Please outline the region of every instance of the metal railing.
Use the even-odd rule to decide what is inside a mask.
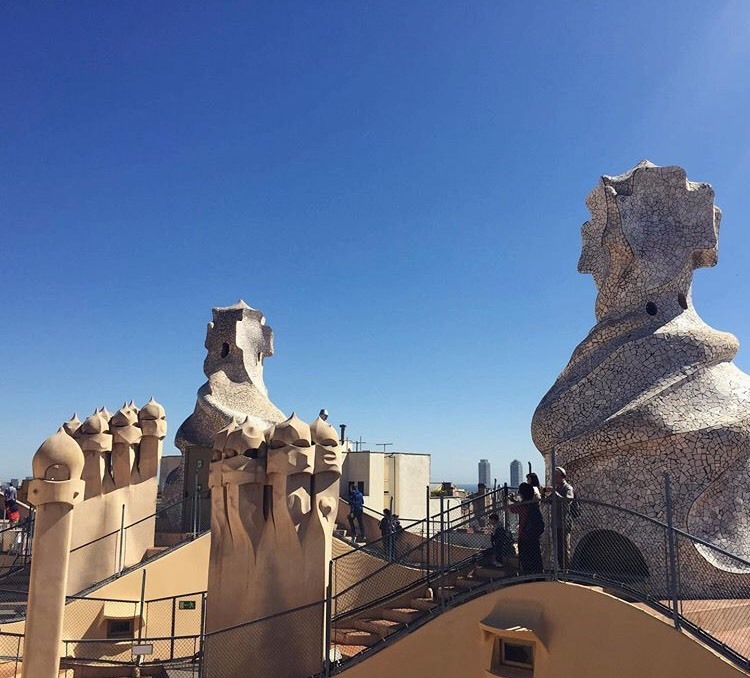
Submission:
[[[200,509],[193,498],[189,497],[157,510],[153,513],[129,524],[125,524],[125,514],[123,510],[119,527],[71,549],[69,567],[72,589],[78,593],[94,590],[105,583],[164,555],[163,549],[169,549],[190,541],[210,530],[210,516],[200,514]],[[32,557],[33,518],[23,526],[22,548],[16,555],[12,565],[5,568],[0,567],[0,602],[4,591],[28,592],[29,577]],[[147,556],[148,547],[136,552],[128,552],[129,539],[155,545],[151,554]],[[181,532],[184,511],[194,511],[198,513],[191,519],[192,531]]]
[[[198,592],[141,601],[73,596],[67,598],[61,666],[69,668],[82,665],[103,666],[143,666],[157,664],[199,673],[204,633],[205,605],[206,592]],[[0,635],[0,676],[22,676],[24,640],[23,634],[2,631]],[[108,637],[107,605],[115,606],[115,620],[126,621],[133,632],[122,637]]]
[[[670,511],[663,521],[613,504],[580,498],[573,504],[554,494],[540,501],[516,502],[508,489],[502,487],[426,518],[423,531],[413,522],[414,531],[385,536],[330,560],[327,599],[248,623],[203,634],[203,593],[194,594],[201,624],[199,631],[188,633],[179,625],[179,596],[144,602],[145,629],[169,626],[168,633],[145,633],[140,637],[111,640],[66,637],[66,662],[115,663],[184,662],[193,668],[201,664],[206,677],[239,675],[251,649],[254,656],[305,659],[300,666],[286,666],[284,675],[332,675],[361,660],[448,609],[499,588],[541,580],[597,585],[631,602],[648,606],[746,670],[750,668],[750,562],[673,525]],[[379,613],[409,609],[410,621],[392,623],[374,648],[352,647],[341,638],[359,622],[377,622]],[[21,663],[23,642],[15,634],[0,634],[0,661]],[[148,657],[128,658],[127,652],[140,645],[154,645]],[[223,652],[209,652],[206,664],[201,639],[209,650],[216,644]],[[535,511],[541,516],[543,531],[531,530],[530,525],[539,523]],[[412,608],[416,598],[427,604]],[[509,527],[519,525],[509,539]],[[670,506],[668,482],[665,504]],[[489,521],[494,512],[501,520]]]
[[[217,631],[205,633],[204,657],[201,675],[207,678],[229,678],[233,676],[313,676],[323,672],[325,662],[323,656],[326,627],[325,601],[318,601],[303,606]]]
[[[553,493],[543,501],[517,502],[507,488],[499,488],[428,518],[441,524],[437,532],[404,549],[394,548],[380,540],[335,558],[331,564],[330,625],[335,629],[329,638],[328,656],[339,654],[328,670],[331,674],[363,658],[450,607],[492,590],[529,581],[554,580],[602,586],[612,593],[650,607],[745,669],[750,667],[750,562],[702,539],[674,527],[670,510],[662,520],[604,502],[582,499],[570,502]],[[377,645],[348,656],[336,641],[336,627],[346,627],[359,620],[370,622],[383,607],[411,607],[409,602],[429,592],[435,604],[382,638]],[[472,578],[489,561],[503,558],[501,551],[495,553],[487,520],[493,512],[500,516],[499,526],[493,529],[500,534],[512,530],[516,558],[506,553],[504,572],[488,579]],[[538,536],[519,540],[518,527],[532,506],[540,509],[545,530]],[[665,489],[665,506],[672,506],[667,478]]]
[[[14,524],[0,528],[0,579],[6,576],[23,569],[30,562],[35,512],[32,507],[26,517]]]

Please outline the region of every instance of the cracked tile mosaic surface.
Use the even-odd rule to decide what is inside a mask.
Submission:
[[[576,349],[560,376],[538,406],[532,421],[532,438],[549,465],[553,448],[579,495],[624,506],[663,520],[664,516],[663,473],[671,474],[675,525],[746,559],[750,557],[750,377],[732,363],[740,345],[733,335],[708,327],[692,305],[691,287],[694,268],[716,265],[721,212],[714,204],[714,192],[709,184],[689,181],[682,167],[657,167],[646,160],[621,176],[603,176],[586,201],[592,216],[582,229],[582,250],[578,271],[592,274],[597,288],[595,311],[597,323]],[[700,559],[691,558],[689,568],[710,566],[718,571],[743,571],[703,547]]]

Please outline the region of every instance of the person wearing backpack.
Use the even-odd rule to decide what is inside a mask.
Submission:
[[[395,541],[396,523],[390,509],[385,508],[383,512],[383,517],[379,523],[379,527],[381,534],[384,552],[386,559],[392,562],[395,558]]]
[[[494,513],[489,516],[489,522],[493,531],[490,538],[491,545],[486,554],[488,556],[489,564],[494,567],[502,567],[507,564],[508,559],[514,559],[516,556],[512,534],[503,526],[497,513]]]
[[[364,498],[362,493],[354,482],[350,482],[348,500],[350,508],[350,512],[348,515],[348,520],[353,541],[365,541],[365,531],[363,519],[364,507]],[[359,539],[355,527],[355,519],[359,527]]]
[[[392,518],[393,522],[394,544],[394,553],[396,559],[400,558],[404,550],[402,546],[403,536],[405,530],[404,529],[400,522],[399,516],[393,513]]]
[[[565,468],[557,466],[554,472],[554,490],[557,500],[556,526],[557,548],[557,561],[560,568],[566,570],[570,568],[571,548],[571,535],[573,519],[573,513],[578,511],[578,504],[575,500],[575,493],[571,484],[567,481]]]

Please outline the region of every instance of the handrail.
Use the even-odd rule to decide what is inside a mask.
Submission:
[[[386,515],[377,509],[371,507],[367,505],[363,505],[363,511],[367,511],[378,516],[384,517]],[[407,520],[418,521],[425,520],[422,518],[418,519],[414,518],[404,518],[399,515],[401,514],[395,514],[398,515],[400,520]],[[350,507],[350,502],[345,498],[339,495],[339,500],[346,504],[346,505]]]
[[[692,541],[696,542],[721,554],[740,562],[744,565],[750,567],[750,561],[742,557],[732,553],[705,540],[682,530],[682,529],[674,527],[673,529],[675,533],[687,538]]]
[[[85,596],[77,594],[74,595],[66,596],[66,603],[78,600],[104,602],[133,603],[140,603],[141,600],[109,598],[104,598],[92,596]],[[142,602],[145,604],[193,596],[201,596],[206,594],[205,590],[186,593],[176,594],[169,596],[165,596],[156,598],[146,599]]]
[[[318,601],[317,601],[262,617],[257,619],[245,622],[241,622],[225,628],[204,633],[206,637],[233,630],[253,625],[289,614],[294,613],[317,606],[324,606],[327,600],[323,599]]]
[[[139,640],[137,637],[133,638],[90,638],[64,639],[60,642],[67,643],[88,643],[95,644],[99,643],[106,644],[129,643],[148,643],[158,641],[193,639],[199,638],[201,634],[188,634],[184,635],[166,636],[145,637]]]
[[[468,534],[464,528],[478,520],[485,519],[494,509],[497,513],[514,512],[514,508],[538,503],[545,513],[545,532],[552,541],[546,556],[557,565],[554,525],[547,522],[556,510],[549,498],[507,503],[505,493],[501,505],[496,489],[481,496],[469,499],[436,515],[441,517],[441,530],[421,540],[419,544],[409,549],[394,561],[389,560],[356,582],[345,587],[333,597],[334,602],[344,596],[345,606],[340,613],[332,611],[332,619],[337,622],[362,614],[368,610],[380,607],[429,582],[442,588],[445,574],[452,571],[458,571],[477,558],[482,549],[481,542],[461,541],[452,544],[452,534]],[[712,631],[706,630],[690,619],[690,612],[668,606],[661,602],[664,596],[660,591],[676,575],[673,569],[662,575],[646,575],[645,585],[641,580],[631,578],[628,573],[627,562],[623,562],[624,569],[620,573],[598,568],[587,571],[587,564],[548,569],[543,572],[498,579],[451,596],[447,605],[443,604],[408,625],[407,632],[431,617],[472,597],[500,587],[515,585],[530,581],[555,580],[604,586],[627,599],[634,599],[649,605],[670,617],[676,617],[679,624],[728,658],[744,668],[750,667],[750,657],[743,657],[744,649],[733,647],[712,636]],[[596,527],[595,523],[604,520],[602,513],[592,511],[597,507],[615,512],[619,515],[635,518],[641,523],[685,538],[689,544],[701,545],[742,565],[750,567],[750,561],[742,557],[679,528],[672,528],[664,521],[628,508],[597,500],[578,497],[578,501],[584,511],[589,507],[596,518],[590,525],[585,519],[575,521],[581,536]],[[415,552],[424,548],[432,548],[447,541],[453,547],[477,549],[477,554],[464,558],[459,550],[457,562],[452,551],[450,559],[442,562],[435,576],[427,565],[410,563],[408,558]],[[420,575],[405,584],[402,578],[393,581],[397,585],[392,588],[380,581],[385,570],[393,565],[403,568],[413,567]],[[362,589],[364,602],[360,604],[348,597],[358,586]],[[403,633],[396,632],[384,639],[377,647],[391,642]],[[497,500],[492,504],[481,504],[483,496]],[[482,507],[474,512],[472,505],[478,498]],[[453,519],[445,518],[457,509],[461,513]],[[368,655],[377,650],[370,648],[359,654]],[[336,557],[339,562],[353,552]],[[351,659],[344,659],[344,666],[351,666]],[[350,600],[355,605],[350,609],[346,607]],[[737,590],[732,596],[742,595],[742,590]],[[485,528],[481,531],[486,535],[490,532]],[[446,557],[441,551],[441,559]]]
[[[444,512],[448,514],[457,509],[462,509],[466,506],[478,501],[503,492],[506,489],[514,489],[512,488],[499,488],[489,490],[482,495],[472,496],[464,500],[459,504],[452,507],[448,507]],[[441,513],[439,512],[425,518],[417,519],[413,522],[406,525],[402,525],[402,529],[406,531],[424,523],[425,527],[429,527],[439,520]],[[378,539],[370,541],[362,545],[352,542],[353,549],[359,551],[365,551],[369,547],[384,541],[384,536]],[[367,510],[382,516],[386,515],[377,510],[363,505],[363,510]],[[348,552],[332,558],[334,561],[347,556],[352,552]],[[449,527],[452,529],[456,528],[455,519]],[[347,505],[350,505],[348,501],[342,497],[339,498]],[[402,522],[407,520],[398,516]],[[426,536],[425,539],[430,538]]]
[[[452,533],[463,535],[472,534],[462,529],[478,519],[485,518],[495,509],[498,513],[527,505],[538,504],[545,507],[545,516],[555,509],[549,500],[533,500],[484,506],[482,514],[463,514],[450,521],[443,521],[444,529],[422,538],[414,545],[408,545],[397,560],[387,560],[366,576],[336,593],[331,599],[334,605],[326,606],[326,600],[321,600],[215,631],[184,635],[144,638],[141,642],[185,640],[199,641],[205,638],[317,607],[328,608],[331,621],[337,622],[379,607],[429,582],[437,582],[438,588],[443,586],[442,576],[448,573],[462,572],[467,565],[478,559],[488,534],[486,527],[480,534],[486,535],[474,541],[452,543]],[[683,628],[735,663],[747,669],[750,665],[750,659],[690,619],[690,612],[684,612],[664,603],[660,591],[670,573],[653,573],[644,580],[629,578],[627,570],[620,573],[601,568],[592,569],[582,561],[570,567],[491,580],[455,594],[443,604],[383,640],[376,647],[385,646],[444,611],[495,590],[532,581],[549,580],[605,586],[616,595],[644,603],[668,616],[677,616]],[[416,576],[410,580],[385,578],[382,588],[380,583],[365,590],[366,596],[351,598],[351,608],[343,607],[341,613],[334,613],[336,601],[393,566],[412,570]],[[582,506],[598,507],[636,518],[640,523],[654,526],[666,532],[670,530],[669,525],[663,521],[627,508],[592,499],[577,498]],[[409,562],[408,558],[423,549],[433,549],[446,541],[457,550],[439,564],[432,562]],[[678,528],[671,528],[672,533],[685,538],[688,544],[701,545],[749,567],[750,561]],[[65,644],[126,645],[136,642],[135,638],[64,639]],[[582,536],[611,514],[591,511],[592,523],[583,520],[579,523]],[[146,604],[205,595],[204,590],[145,600]],[[126,602],[136,604],[140,601],[90,597],[76,595],[67,597],[68,602],[79,600]],[[378,650],[374,647],[334,668],[335,672]],[[182,661],[194,661],[201,655],[196,645],[196,654],[188,653]],[[464,505],[495,494],[497,489],[466,501]],[[22,639],[23,633],[0,632],[0,636]],[[551,538],[554,549],[554,535],[550,525],[546,523],[545,531]],[[352,551],[330,560],[338,563]],[[462,505],[443,511],[442,518]],[[429,517],[414,523],[418,525],[431,521]],[[370,542],[368,546],[383,542],[383,538]],[[439,576],[435,578],[436,567],[440,567]],[[742,592],[739,588],[734,593],[741,597]],[[554,560],[556,555],[553,550],[549,555]],[[181,500],[166,509],[181,504]]]
[[[76,547],[71,549],[70,553],[73,553],[85,547],[98,542],[109,537],[120,534],[121,529],[127,530],[151,519],[156,518],[160,515],[186,502],[192,498],[188,497],[189,498],[184,498],[157,510],[155,512],[137,520],[130,524],[98,537]]]
[[[367,549],[372,546],[384,542],[385,537],[380,537],[380,538],[360,544],[353,542],[350,544],[355,551],[362,551],[367,552]],[[402,527],[402,530],[405,531],[418,525],[425,522],[424,518],[415,522]],[[351,551],[339,555],[332,558],[334,562],[349,555]]]

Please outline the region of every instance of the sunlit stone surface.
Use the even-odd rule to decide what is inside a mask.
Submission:
[[[593,217],[582,227],[582,250],[578,271],[592,274],[597,287],[596,324],[575,350],[569,362],[538,407],[532,421],[532,438],[549,463],[553,447],[580,495],[616,504],[664,519],[663,474],[669,471],[672,481],[676,525],[745,558],[750,558],[750,378],[732,363],[739,344],[733,335],[710,328],[695,311],[690,294],[694,268],[716,265],[720,216],[710,184],[690,182],[680,167],[658,167],[644,161],[622,176],[604,176],[586,200]],[[736,566],[702,548],[700,559],[693,550],[683,568],[737,570]],[[628,535],[644,552],[637,535]]]

